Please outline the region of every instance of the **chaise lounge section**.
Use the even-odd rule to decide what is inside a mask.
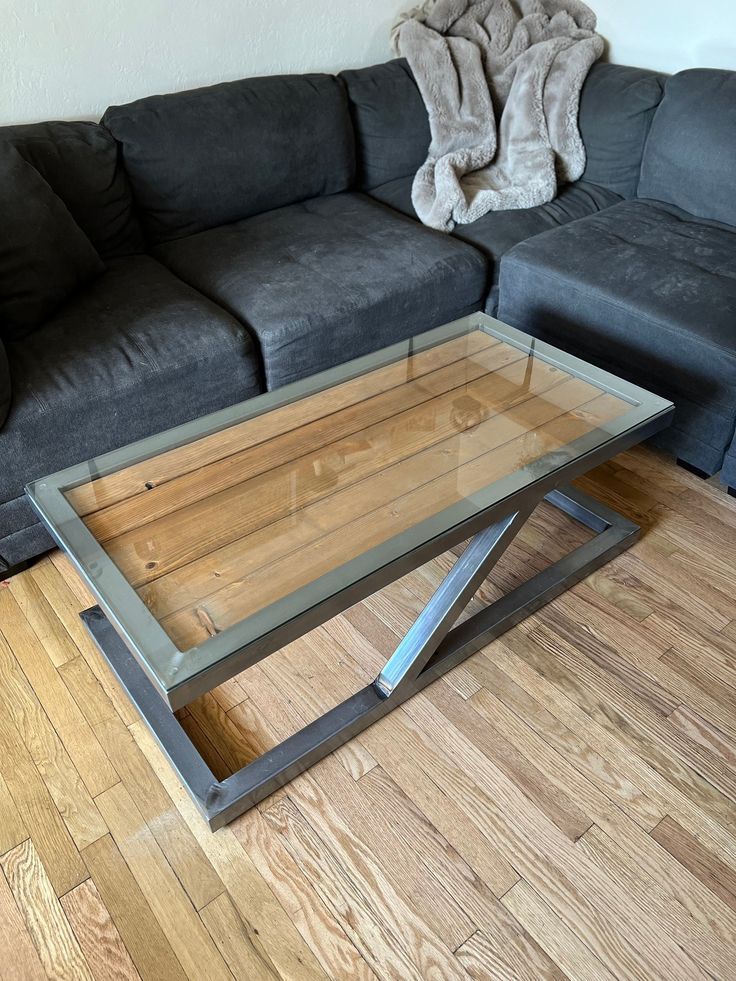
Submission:
[[[501,263],[499,318],[653,389],[676,404],[674,425],[659,436],[658,443],[697,469],[711,475],[722,468],[725,481],[736,486],[733,443],[736,426],[736,200],[733,194],[733,162],[736,151],[736,76],[726,71],[687,71],[669,79],[646,144],[636,198],[520,244]]]

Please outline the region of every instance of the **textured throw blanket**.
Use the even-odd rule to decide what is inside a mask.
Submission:
[[[585,151],[577,123],[581,89],[590,68],[603,51],[604,41],[595,31],[596,15],[580,0],[428,0],[400,17],[394,28],[394,46],[408,61],[428,110],[432,138],[427,160],[415,177],[412,196],[416,213],[426,225],[450,232],[456,223],[470,223],[492,210],[527,208],[551,201],[557,193],[557,183],[578,180],[585,168]]]

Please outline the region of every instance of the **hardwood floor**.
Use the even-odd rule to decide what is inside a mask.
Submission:
[[[225,829],[210,833],[92,645],[77,616],[92,600],[59,552],[0,586],[0,977],[16,979],[324,979],[677,979],[736,978],[736,502],[650,451],[639,449],[623,455],[580,482],[581,487],[645,526],[640,543]],[[447,570],[454,556],[442,556],[180,712],[181,722],[219,777],[233,771],[374,677],[384,660]],[[538,512],[468,609],[473,610],[568,550],[587,534],[550,508]]]

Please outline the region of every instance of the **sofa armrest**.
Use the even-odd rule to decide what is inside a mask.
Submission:
[[[0,339],[0,426],[1,428],[9,413],[11,398],[11,387],[10,368],[3,342]]]

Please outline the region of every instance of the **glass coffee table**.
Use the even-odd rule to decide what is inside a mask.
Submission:
[[[233,819],[633,543],[638,527],[570,486],[571,480],[669,424],[673,404],[483,315],[476,314],[292,385],[123,448],[29,485],[26,491],[52,535],[71,558],[100,605],[81,615],[94,639],[213,830]],[[374,682],[225,780],[217,780],[177,721],[174,712],[394,580],[469,538],[469,544]],[[545,499],[596,533],[582,546],[458,626],[457,619],[536,506]]]

